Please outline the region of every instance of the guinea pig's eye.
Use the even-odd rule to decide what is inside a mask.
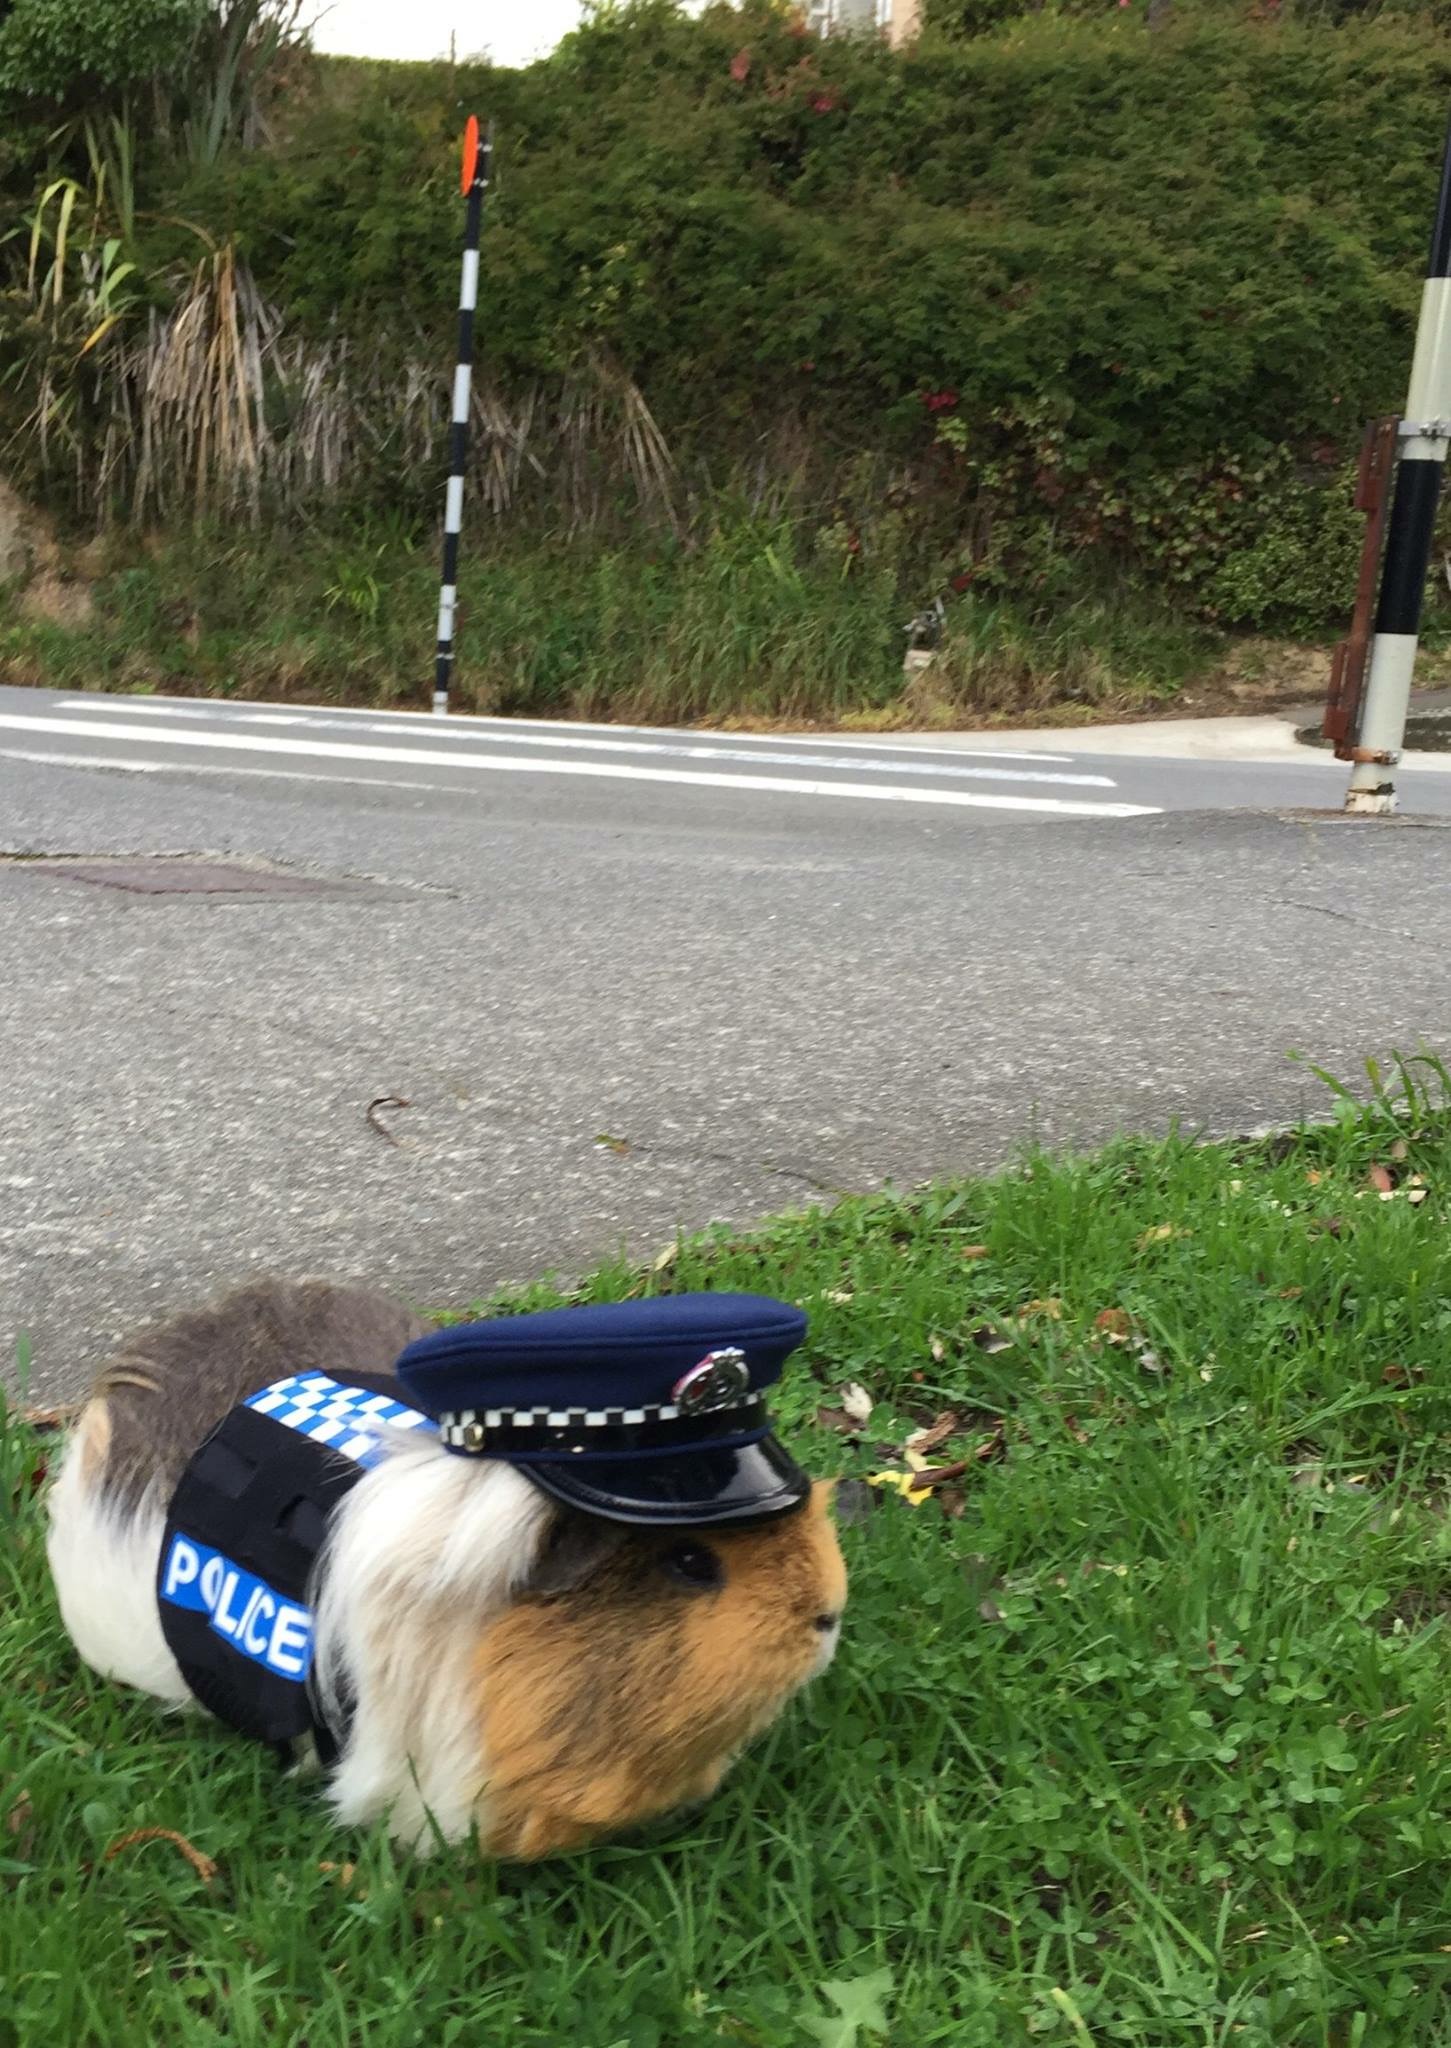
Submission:
[[[719,1586],[724,1580],[720,1561],[715,1553],[703,1545],[688,1543],[677,1543],[664,1553],[660,1559],[661,1567],[667,1575],[681,1584],[694,1589],[707,1589]]]

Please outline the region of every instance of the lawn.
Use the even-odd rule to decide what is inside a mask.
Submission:
[[[12,2048],[224,2043],[245,2048],[372,2048],[505,2042],[524,2048],[801,2048],[1234,2043],[1239,2048],[1428,2048],[1451,2041],[1451,1647],[1450,1121],[1435,1071],[1415,1067],[1437,1090],[1377,1087],[1326,1125],[1258,1143],[1121,1142],[1087,1160],[1031,1156],[994,1179],[877,1197],[688,1242],[646,1274],[616,1266],[588,1283],[595,1299],[648,1287],[761,1288],[807,1305],[813,1334],[780,1404],[784,1431],[815,1470],[838,1472],[852,1590],[842,1655],[707,1807],[673,1828],[546,1866],[487,1868],[463,1851],[414,1865],[377,1836],[343,1832],[240,1739],[164,1720],[78,1670],[51,1607],[35,1478],[54,1443],[12,1419],[3,1435],[0,1660],[0,2043]],[[907,1493],[906,1439],[945,1414],[927,1462],[949,1477]],[[209,1878],[168,1838],[128,1839],[141,1829],[173,1829],[217,1868]],[[853,1382],[876,1402],[864,1425],[841,1408]]]

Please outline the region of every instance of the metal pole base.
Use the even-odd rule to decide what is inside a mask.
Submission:
[[[1345,800],[1344,811],[1350,815],[1379,816],[1395,815],[1398,810],[1398,797],[1393,785],[1384,784],[1376,788],[1360,789],[1352,785]]]
[[[441,716],[448,716],[448,697],[446,692],[436,690],[433,695],[432,710],[434,715]]]

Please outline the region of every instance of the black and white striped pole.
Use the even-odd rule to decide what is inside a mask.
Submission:
[[[492,147],[492,128],[481,138],[477,117],[470,116],[466,125],[460,186],[467,199],[465,235],[460,291],[458,340],[450,428],[450,468],[446,492],[442,576],[438,613],[433,702],[433,713],[447,716],[453,662],[459,550],[471,399],[474,315],[477,299],[480,236],[484,193],[488,185]]]
[[[1399,454],[1366,684],[1353,753],[1354,764],[1345,807],[1351,813],[1387,815],[1398,808],[1394,772],[1402,751],[1426,579],[1432,553],[1436,515],[1451,432],[1451,131],[1448,127],[1427,275],[1424,285],[1405,415],[1398,428]]]

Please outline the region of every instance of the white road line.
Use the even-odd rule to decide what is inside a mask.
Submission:
[[[58,709],[94,712],[99,702],[110,710],[156,715],[216,716],[240,722],[388,720],[405,728],[414,723],[434,737],[531,730],[573,735],[594,733],[655,738],[711,740],[765,747],[786,742],[847,751],[891,744],[886,735],[855,737],[784,732],[780,734],[720,731],[716,729],[593,723],[567,720],[496,719],[455,714],[442,721],[431,713],[349,706],[321,706],[284,713],[238,700],[170,697],[120,697],[98,692],[61,701]],[[1071,765],[1074,756],[1057,753],[912,745],[891,748],[908,758],[936,753],[952,760],[973,759]]]
[[[473,730],[457,726],[447,729],[451,741],[473,741],[514,746],[661,756],[703,761],[713,760],[892,774],[947,777],[957,779],[1041,783],[1111,789],[1118,786],[1112,777],[1091,773],[1059,773],[1049,770],[920,762],[910,757],[864,757],[772,750],[750,751],[732,746],[692,744],[685,734],[647,739],[606,739],[547,732],[506,730],[495,726]],[[172,710],[172,719],[212,724],[218,731],[230,726],[307,724],[312,730],[364,731],[410,738],[426,736],[411,726],[400,732],[373,715],[360,727],[326,713],[305,720],[293,714],[236,711],[217,719],[204,710]],[[166,707],[152,702],[124,706],[155,715]],[[441,734],[435,720],[426,735],[436,740]],[[124,708],[117,699],[109,708]]]
[[[257,733],[187,732],[158,727],[145,735],[148,744],[192,747],[213,751],[239,751],[401,765],[624,780],[766,793],[901,802],[1089,817],[1126,817],[1156,814],[1159,808],[1031,796],[847,783],[828,783],[771,777],[633,766],[612,762],[548,761],[478,754],[295,739]],[[0,714],[0,729],[67,737],[133,741],[139,736],[134,726],[97,719],[50,719]]]
[[[183,774],[226,777],[248,776],[320,784],[368,788],[384,788],[435,793],[440,784],[390,778],[234,765],[222,766],[185,761],[160,761],[95,754],[78,755],[0,746],[0,758],[42,765],[146,774]]]

